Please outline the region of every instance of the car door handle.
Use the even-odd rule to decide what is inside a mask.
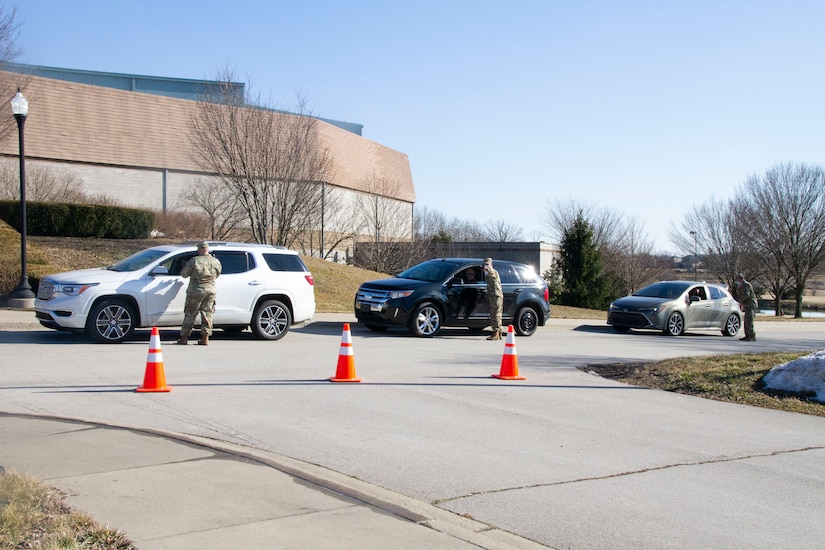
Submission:
[[[260,281],[256,280],[251,280],[253,281],[249,281],[248,284],[250,286],[258,286],[262,284]]]

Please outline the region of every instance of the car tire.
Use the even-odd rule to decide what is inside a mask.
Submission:
[[[136,328],[137,316],[133,307],[124,301],[120,300],[102,300],[93,307],[87,320],[86,330],[93,340],[99,343],[119,343],[130,337]]]
[[[725,336],[732,337],[737,335],[740,329],[741,325],[741,319],[737,314],[733,313],[728,318],[726,321],[725,326],[721,333]]]
[[[538,327],[538,315],[532,307],[526,306],[519,309],[514,320],[514,328],[517,335],[522,336],[532,336],[536,331]]]
[[[621,326],[613,325],[614,330],[617,332],[621,333],[625,333],[629,331],[630,327],[626,326]]]
[[[672,336],[678,336],[682,334],[684,330],[684,318],[681,313],[677,312],[673,312],[668,318],[665,328],[663,332],[667,335]]]
[[[278,340],[285,336],[289,329],[292,323],[292,317],[290,311],[281,301],[275,300],[267,300],[260,303],[255,309],[250,327],[257,338],[269,340]]]
[[[384,332],[386,331],[388,327],[378,325],[370,324],[364,324],[365,327],[371,331],[376,332]]]
[[[419,337],[433,337],[441,330],[442,315],[438,307],[431,303],[424,303],[415,308],[408,322],[408,328],[413,335]]]

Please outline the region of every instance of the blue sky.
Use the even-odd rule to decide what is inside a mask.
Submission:
[[[419,203],[449,216],[483,222],[504,219],[522,226],[526,238],[552,240],[541,224],[547,201],[570,198],[611,208],[644,221],[657,250],[677,252],[666,235],[692,205],[731,197],[740,182],[782,161],[825,165],[825,32],[825,2],[809,0],[759,1],[548,1],[420,0],[279,1],[27,0],[18,2],[20,62],[59,67],[197,79],[210,77],[227,66],[274,106],[292,107],[298,90],[310,99],[310,108],[319,116],[362,123],[365,137],[408,154]]]

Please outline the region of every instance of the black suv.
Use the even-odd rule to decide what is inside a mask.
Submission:
[[[491,324],[481,259],[453,258],[440,258],[427,261],[399,273],[397,277],[363,283],[356,294],[354,308],[357,320],[371,330],[382,331],[390,327],[407,326],[415,336],[431,337],[437,334],[443,325],[483,329]],[[539,326],[543,326],[550,315],[549,294],[546,282],[529,266],[507,261],[494,261],[493,265],[500,275],[504,295],[502,317],[503,326],[513,325],[518,336],[531,336]]]

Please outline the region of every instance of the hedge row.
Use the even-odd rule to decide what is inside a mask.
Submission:
[[[154,223],[154,213],[142,210],[122,207],[65,203],[30,202],[26,201],[27,235],[39,236],[92,237],[122,239],[144,239],[148,237]],[[20,229],[20,201],[8,200],[0,200],[0,218],[14,228]]]

